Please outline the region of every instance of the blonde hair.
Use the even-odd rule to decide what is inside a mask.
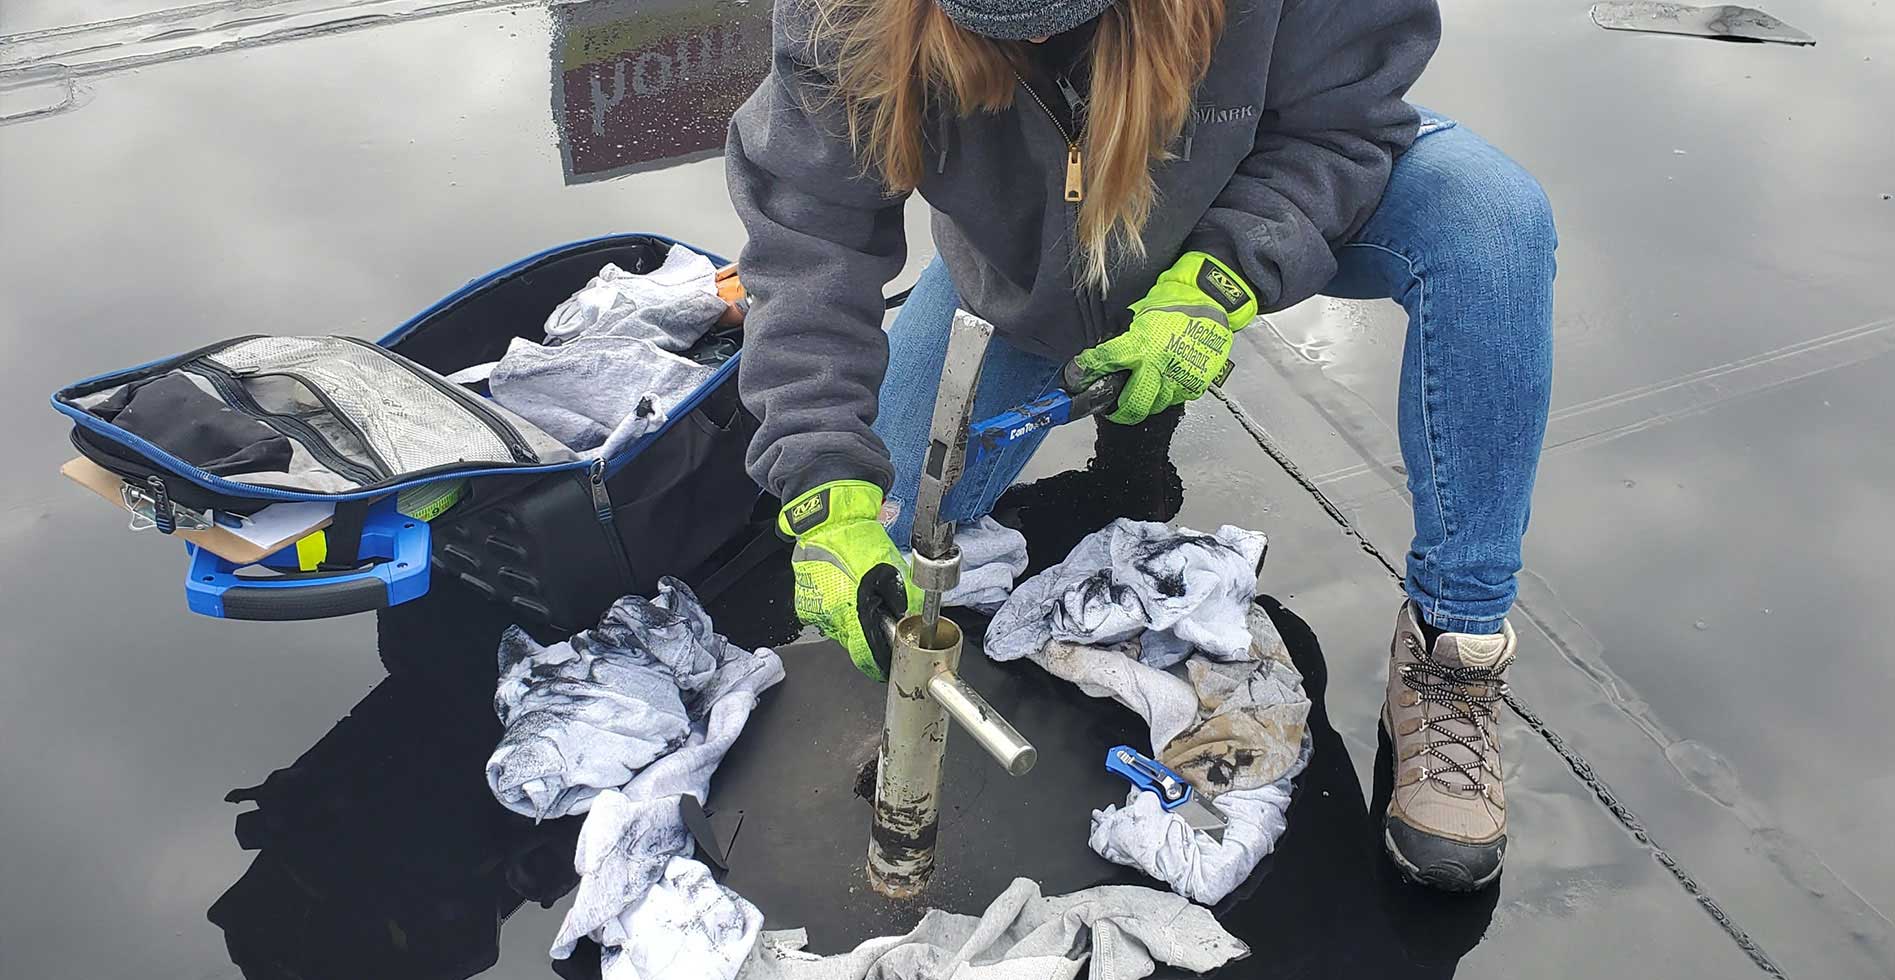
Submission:
[[[1115,255],[1143,256],[1141,233],[1156,201],[1151,168],[1171,157],[1168,147],[1182,131],[1192,111],[1194,90],[1206,71],[1225,17],[1225,0],[1118,0],[1100,16],[1092,44],[1088,109],[1080,139],[1084,189],[1078,220],[1079,278],[1088,285],[1104,286]],[[913,191],[925,173],[924,118],[932,107],[963,117],[1006,110],[1013,104],[1017,80],[1029,69],[1029,44],[991,40],[956,27],[933,0],[817,0],[811,51],[828,52],[819,67],[834,80],[827,93],[842,105],[851,142],[866,171],[874,171],[893,192]]]

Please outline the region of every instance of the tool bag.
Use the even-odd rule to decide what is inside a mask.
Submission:
[[[652,590],[661,574],[691,580],[710,573],[744,542],[761,494],[741,465],[756,423],[736,397],[739,336],[718,334],[699,344],[727,357],[703,384],[670,407],[664,424],[603,459],[578,455],[489,399],[444,379],[448,373],[499,359],[516,335],[536,339],[547,315],[610,262],[634,274],[658,268],[673,242],[655,234],[624,234],[561,245],[474,280],[375,343],[348,337],[242,337],[68,386],[53,395],[53,407],[73,420],[72,440],[83,456],[121,478],[124,503],[163,533],[227,525],[273,504],[304,501],[335,505],[319,563],[293,545],[244,567],[189,543],[188,608],[210,616],[261,621],[318,618],[384,608],[424,595],[433,575],[447,576],[508,607],[517,618],[571,631],[588,626],[619,596]],[[195,465],[115,422],[142,399],[161,416],[173,404],[211,409],[186,413]]]

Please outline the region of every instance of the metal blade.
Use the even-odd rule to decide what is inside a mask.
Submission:
[[[1215,806],[1197,795],[1171,812],[1184,817],[1187,823],[1193,830],[1206,832],[1215,842],[1222,843],[1228,820]]]

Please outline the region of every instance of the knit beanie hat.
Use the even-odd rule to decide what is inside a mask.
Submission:
[[[1099,16],[1114,0],[937,0],[938,4],[956,25],[968,31],[998,40],[1022,40],[1060,34],[1077,27]]]

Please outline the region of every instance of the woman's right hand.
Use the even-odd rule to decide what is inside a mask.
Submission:
[[[921,605],[920,591],[913,586],[908,566],[879,520],[884,493],[873,482],[846,480],[822,484],[787,502],[779,516],[779,531],[796,539],[791,558],[795,579],[794,603],[798,617],[844,647],[858,670],[875,681],[886,681],[893,653],[881,624],[885,617],[900,618]]]
[[[1109,421],[1134,426],[1154,414],[1197,398],[1228,375],[1233,334],[1254,319],[1258,308],[1255,294],[1230,267],[1203,252],[1187,252],[1160,277],[1146,296],[1131,306],[1134,317],[1127,332],[1078,354],[1073,360],[1089,381],[1118,372],[1130,373]]]

